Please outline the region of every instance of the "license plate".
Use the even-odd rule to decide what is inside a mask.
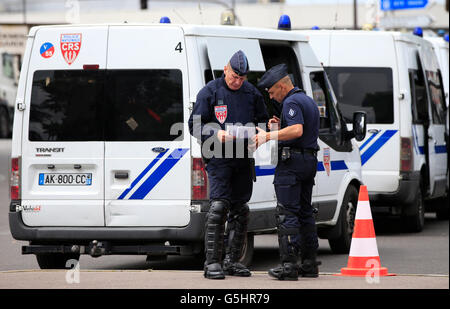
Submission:
[[[92,183],[92,173],[39,173],[39,185],[44,186],[90,186]]]

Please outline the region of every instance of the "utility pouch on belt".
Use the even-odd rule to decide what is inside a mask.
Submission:
[[[283,161],[287,161],[291,156],[290,147],[282,147],[281,150],[281,160]]]

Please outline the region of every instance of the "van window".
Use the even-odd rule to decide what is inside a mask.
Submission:
[[[38,71],[34,73],[31,97],[29,136],[30,141],[171,141],[179,138],[183,130],[176,130],[171,135],[171,126],[177,123],[183,123],[183,99],[181,70],[59,70],[57,71]]]
[[[107,89],[110,98],[107,105],[106,141],[172,141],[180,137],[181,131],[173,132],[178,135],[171,135],[170,128],[177,123],[183,123],[183,105],[182,74],[180,70],[163,70],[154,69],[150,70],[108,70]]]
[[[334,127],[338,123],[338,119],[337,114],[333,106],[331,93],[329,87],[327,87],[325,76],[323,71],[318,71],[316,72],[311,72],[310,75],[311,84],[313,96],[314,101],[317,103],[319,109],[320,115],[320,129],[330,129]]]
[[[29,130],[29,141],[99,141],[103,139],[103,124],[101,118],[100,107],[104,99],[104,72],[98,71],[62,70],[54,71],[44,70],[46,71],[36,71],[33,76],[33,80],[31,96]]]
[[[410,83],[412,99],[412,107],[413,123],[417,124],[422,123],[426,123],[428,120],[428,114],[427,97],[425,81],[423,75],[422,70],[410,70],[409,73],[410,79]]]
[[[429,87],[432,105],[432,109],[433,121],[434,124],[445,124],[446,111],[446,107],[444,99],[444,91],[442,86],[440,72],[426,71],[427,80]]]
[[[388,124],[394,122],[393,98],[393,84],[392,69],[388,68],[336,67],[325,68],[336,95],[341,112],[342,111],[344,118],[347,123],[352,123],[353,113],[357,111],[365,111],[367,115],[367,123],[373,123]]]

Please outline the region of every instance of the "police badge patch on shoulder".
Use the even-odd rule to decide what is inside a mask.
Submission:
[[[216,119],[222,124],[224,123],[227,117],[227,105],[219,105],[221,106],[216,106],[214,107]]]
[[[288,112],[289,115],[292,119],[296,114],[296,113],[294,109],[290,108]]]

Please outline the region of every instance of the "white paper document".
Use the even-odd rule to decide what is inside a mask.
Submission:
[[[226,125],[226,130],[228,134],[232,135],[238,139],[243,139],[247,138],[249,139],[253,137],[256,133],[256,131],[255,127],[244,126],[230,125]]]

